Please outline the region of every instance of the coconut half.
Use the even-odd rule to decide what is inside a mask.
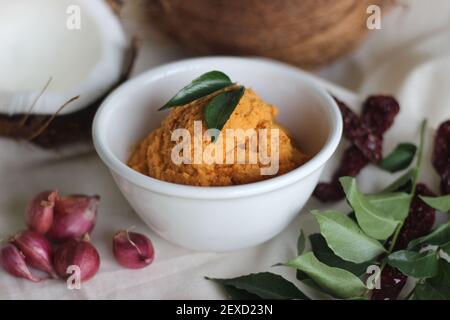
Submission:
[[[77,130],[79,138],[90,135],[90,127],[95,108],[105,95],[123,80],[124,71],[128,69],[128,60],[132,44],[127,37],[110,1],[100,0],[0,0],[0,134],[32,140],[39,144],[47,146],[59,145],[77,140]],[[68,101],[77,95],[79,98],[60,108]],[[50,140],[48,135],[61,135]],[[88,129],[88,134],[78,131]]]

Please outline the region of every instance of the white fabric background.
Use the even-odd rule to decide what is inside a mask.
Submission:
[[[29,199],[39,191],[56,187],[64,194],[74,193],[99,194],[102,198],[98,224],[93,234],[93,242],[99,250],[102,260],[100,272],[94,279],[83,285],[82,290],[68,291],[63,282],[53,281],[37,284],[14,278],[0,270],[0,299],[224,299],[224,293],[211,282],[204,280],[204,276],[227,277],[268,270],[279,273],[294,280],[294,271],[282,268],[270,268],[273,264],[294,257],[298,231],[301,225],[308,234],[314,232],[316,227],[306,210],[285,230],[277,237],[260,246],[232,253],[224,254],[192,252],[173,245],[160,238],[147,228],[133,212],[117,189],[106,168],[94,152],[90,152],[75,156],[46,152],[25,144],[0,138],[0,238],[5,238],[24,227],[24,210]],[[371,31],[365,44],[351,55],[317,72],[320,76],[352,89],[363,97],[369,93],[383,92],[395,94],[401,102],[402,110],[394,126],[386,135],[385,152],[389,152],[399,141],[417,141],[417,128],[422,118],[429,117],[428,139],[429,143],[437,124],[450,117],[450,5],[449,0],[408,0],[382,21],[383,30]],[[152,30],[145,22],[141,10],[134,5],[139,2],[129,0],[123,15],[130,34],[138,34],[142,39],[142,50],[135,70],[136,74],[156,65],[186,56],[186,52]],[[149,267],[139,271],[131,271],[121,268],[114,260],[111,250],[111,241],[114,231],[136,225],[136,230],[150,235],[156,249],[156,261]],[[358,178],[363,190],[375,190],[395,178],[368,166]],[[438,189],[438,178],[429,164],[430,153],[428,152],[422,179],[434,189]],[[321,206],[312,198],[305,208],[317,208]],[[336,208],[345,208],[345,204],[339,203]]]

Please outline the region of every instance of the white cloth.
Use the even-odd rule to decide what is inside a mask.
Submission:
[[[68,291],[64,282],[51,280],[38,284],[15,278],[0,270],[0,299],[221,299],[225,297],[222,291],[214,284],[204,279],[204,276],[227,278],[254,272],[270,270],[294,280],[294,272],[285,268],[271,268],[272,264],[292,258],[296,255],[296,240],[300,226],[309,234],[318,229],[306,209],[288,228],[275,238],[257,247],[225,254],[191,252],[171,244],[154,234],[134,213],[116,187],[108,171],[94,152],[77,155],[58,154],[43,151],[28,145],[0,138],[0,238],[4,239],[24,227],[24,210],[29,199],[39,191],[57,187],[63,194],[77,193],[98,194],[102,197],[98,223],[93,235],[93,242],[99,250],[102,260],[100,271],[94,279],[84,284],[81,290]],[[425,117],[429,118],[428,143],[423,179],[434,189],[438,189],[438,179],[430,165],[430,144],[433,132],[440,121],[450,118],[450,94],[447,89],[450,82],[450,31],[449,27],[450,2],[446,0],[411,0],[402,2],[406,5],[396,9],[382,21],[383,30],[371,31],[365,44],[351,55],[318,72],[321,77],[327,78],[361,93],[362,98],[368,93],[385,92],[395,94],[401,102],[402,110],[393,127],[386,136],[385,152],[389,152],[400,141],[417,141],[419,122]],[[161,63],[189,55],[154,31],[144,22],[141,10],[135,7],[136,1],[128,0],[124,15],[128,30],[133,34],[137,32],[142,40],[142,49],[135,74]],[[156,249],[156,261],[149,267],[136,272],[122,268],[115,261],[112,254],[112,237],[116,230],[136,226],[135,230],[150,235]],[[377,190],[395,177],[368,166],[357,179],[365,191]],[[312,198],[305,208],[319,208],[324,207]],[[333,207],[347,210],[344,202]],[[328,168],[325,178],[332,168]]]

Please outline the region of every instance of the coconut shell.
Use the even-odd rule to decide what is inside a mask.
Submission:
[[[89,143],[92,141],[91,136],[91,129],[93,120],[96,112],[99,107],[108,94],[129,78],[137,53],[137,40],[133,39],[122,71],[122,75],[118,82],[110,88],[109,92],[98,99],[93,103],[79,111],[67,114],[57,115],[16,114],[12,115],[0,114],[0,136],[7,137],[15,139],[28,141],[34,144],[47,149],[59,148],[70,144],[79,143]],[[119,14],[123,2],[119,0],[106,0],[116,14]]]
[[[44,148],[58,148],[71,143],[91,142],[91,128],[93,119],[98,108],[109,93],[122,83],[128,79],[136,56],[137,48],[136,41],[133,41],[129,54],[129,60],[126,64],[121,78],[109,91],[107,94],[99,98],[95,102],[79,111],[67,114],[54,116],[50,115],[38,115],[16,114],[11,116],[0,114],[0,136],[8,137],[20,140],[25,140]]]
[[[106,0],[106,1],[108,4],[117,15],[119,15],[123,5],[123,1],[121,0]]]
[[[313,68],[329,63],[353,49],[363,38],[367,32],[366,21],[368,17],[366,10],[369,5],[380,5],[383,13],[395,0],[248,0],[189,0],[153,0],[145,2],[148,10],[149,21],[162,30],[174,37],[188,47],[201,54],[222,54],[266,56],[307,68]]]

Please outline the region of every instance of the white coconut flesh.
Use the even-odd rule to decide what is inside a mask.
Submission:
[[[129,42],[119,20],[107,3],[103,0],[0,0],[0,113],[11,115],[29,112],[31,106],[50,78],[50,84],[33,108],[33,114],[54,114],[67,100],[79,95],[79,99],[73,102],[63,109],[60,114],[73,113],[86,107],[108,92],[121,76],[129,46]]]

